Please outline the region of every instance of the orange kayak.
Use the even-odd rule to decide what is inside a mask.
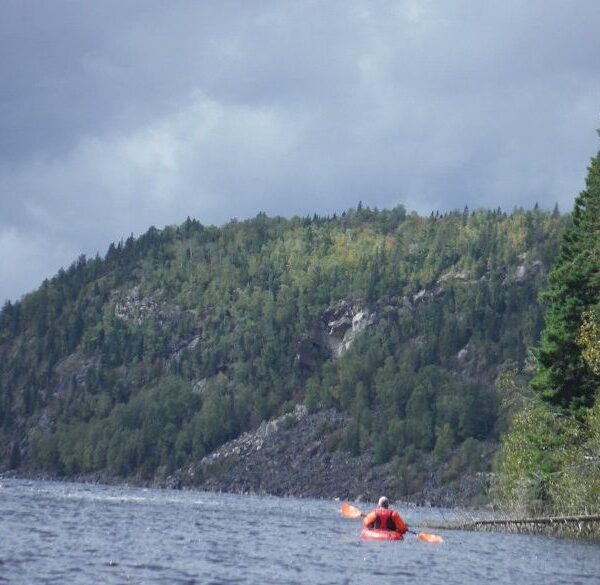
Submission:
[[[363,527],[360,534],[360,538],[363,540],[386,540],[384,541],[402,540],[403,538],[402,534],[398,532],[389,530],[377,529],[371,529]]]

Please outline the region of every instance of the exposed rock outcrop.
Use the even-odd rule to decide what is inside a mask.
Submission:
[[[116,291],[112,294],[111,301],[114,307],[114,313],[116,317],[139,326],[149,321],[153,322],[160,326],[180,324],[195,324],[200,330],[202,316],[193,310],[184,310],[179,306],[162,301],[163,291],[159,289],[155,290],[150,296],[142,297],[138,285],[127,291]],[[187,344],[191,340],[186,340]]]
[[[87,374],[90,368],[99,368],[101,361],[99,356],[85,356],[82,351],[76,351],[60,362],[55,366],[56,380],[52,387],[52,393],[56,396],[61,396],[72,389],[76,386],[82,387],[85,383]]]
[[[296,344],[296,358],[300,365],[311,368],[315,366],[320,357],[324,355],[331,359],[336,359],[342,356],[351,346],[357,337],[369,327],[376,323],[377,313],[371,311],[361,302],[340,301],[339,303],[323,312],[313,325],[312,336],[299,339]]]
[[[246,433],[224,445],[189,468],[178,472],[165,485],[169,487],[192,487],[212,491],[326,498],[337,498],[374,501],[383,493],[394,499],[415,503],[445,506],[466,505],[484,489],[485,477],[480,474],[461,474],[452,482],[443,481],[433,472],[440,464],[426,463],[433,469],[422,488],[417,492],[405,494],[403,478],[398,475],[394,462],[377,465],[371,449],[356,458],[339,447],[340,439],[353,421],[350,417],[331,409],[309,414],[304,406],[297,405],[294,411],[271,421],[263,421],[255,431]]]
[[[358,335],[368,327],[374,324],[377,316],[360,303],[354,303],[343,301],[337,305],[324,313],[321,317],[321,328],[322,336],[330,350],[332,357],[337,358],[341,357],[350,347]]]
[[[139,287],[135,286],[130,290],[126,292],[113,294],[114,312],[116,317],[126,321],[133,322],[140,326],[146,320],[155,316],[159,309],[160,297],[163,295],[161,290],[154,291],[152,295],[148,297],[141,297]]]
[[[520,283],[537,276],[545,271],[544,265],[541,261],[537,260],[532,262],[519,265],[516,269],[514,277],[514,281]]]
[[[262,424],[253,432],[244,434],[203,459],[183,474],[184,483],[201,489],[239,493],[253,493],[286,496],[325,497],[343,497],[348,498],[365,492],[364,477],[372,462],[372,456],[351,457],[346,453],[336,450],[332,436],[337,437],[349,423],[348,417],[332,410],[324,411],[309,415],[304,407],[298,405],[294,412]]]

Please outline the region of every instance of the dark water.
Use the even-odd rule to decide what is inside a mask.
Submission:
[[[446,539],[442,546],[423,544],[410,535],[404,542],[360,542],[357,522],[339,518],[337,502],[167,491],[0,479],[0,583],[114,584],[131,583],[266,584],[333,584],[406,583],[446,585],[501,584],[600,584],[600,544],[538,537],[439,531]],[[438,510],[401,510],[409,523],[416,527],[420,518],[440,519]]]

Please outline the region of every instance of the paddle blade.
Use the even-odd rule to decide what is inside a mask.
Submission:
[[[347,518],[359,518],[362,516],[362,512],[357,508],[353,506],[346,502],[343,502],[340,507],[340,511],[341,515]]]
[[[417,537],[420,541],[432,544],[439,544],[443,543],[443,539],[442,537],[438,535],[421,532],[422,533],[418,533]]]

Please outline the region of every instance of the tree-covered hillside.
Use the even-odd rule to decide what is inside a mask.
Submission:
[[[6,303],[0,316],[0,459],[3,469],[42,470],[68,475],[99,470],[122,477],[160,478],[205,456],[227,441],[302,402],[312,411],[333,408],[351,415],[353,424],[324,438],[332,451],[342,450],[353,456],[370,450],[378,463],[393,461],[406,493],[418,490],[424,479],[423,461],[427,458],[444,464],[449,480],[463,468],[480,469],[483,446],[496,440],[504,421],[498,414],[498,395],[494,382],[506,366],[525,368],[528,347],[537,342],[543,319],[537,299],[558,249],[559,237],[567,221],[555,211],[460,211],[424,218],[403,209],[373,210],[359,206],[338,216],[286,219],[264,215],[216,228],[191,220],[110,246],[105,258],[81,259],[17,303]]]

